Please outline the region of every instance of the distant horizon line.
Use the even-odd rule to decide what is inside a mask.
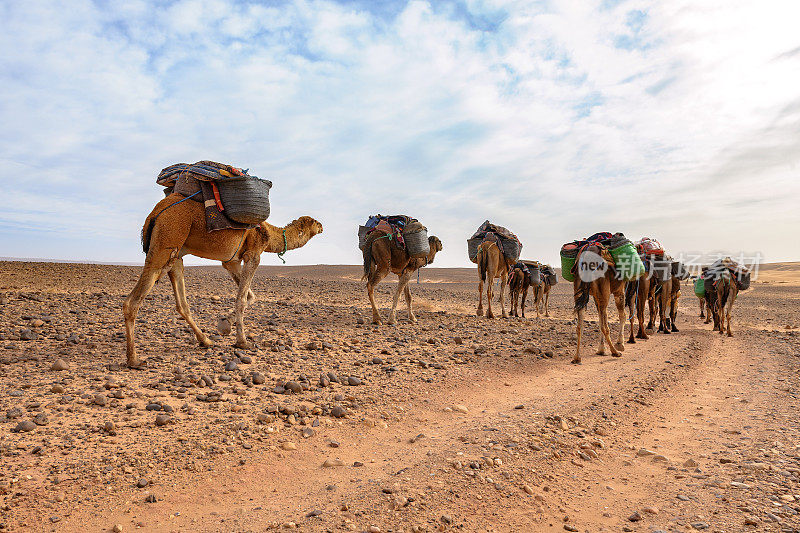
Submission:
[[[45,258],[19,257],[8,257],[0,256],[0,262],[20,262],[43,263],[68,264],[81,264],[107,266],[143,266],[143,262],[121,262],[93,260],[80,260]],[[293,265],[259,265],[259,267],[280,268],[285,268],[309,266],[352,267],[363,267],[363,265],[357,264],[304,263]],[[800,264],[800,260],[788,261],[763,262],[761,265],[794,264],[796,263]],[[428,266],[428,269],[472,269],[476,266],[448,267]],[[185,265],[190,268],[195,267],[221,267],[221,265],[199,265]],[[553,267],[560,269],[560,264]]]

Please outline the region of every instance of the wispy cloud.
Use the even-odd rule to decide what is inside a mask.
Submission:
[[[796,89],[800,82],[800,39],[794,27],[800,6],[782,2],[657,2],[644,0],[541,2],[486,0],[424,2],[288,0],[280,2],[185,0],[168,3],[139,1],[4,3],[0,12],[0,116],[6,126],[0,134],[0,179],[8,200],[0,215],[1,255],[139,260],[138,226],[161,195],[153,180],[159,169],[174,162],[213,159],[240,164],[273,181],[271,222],[281,224],[306,213],[324,222],[326,233],[289,257],[295,262],[358,263],[355,229],[370,213],[404,212],[419,218],[445,242],[439,265],[466,265],[465,238],[486,218],[510,227],[523,238],[527,256],[554,261],[561,243],[602,229],[657,236],[671,249],[762,250],[771,260],[798,258],[800,247],[789,232],[800,220],[797,214],[800,117]]]

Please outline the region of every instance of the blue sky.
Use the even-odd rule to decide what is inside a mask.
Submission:
[[[360,263],[355,230],[371,213],[406,213],[418,218],[445,243],[437,265],[468,266],[465,240],[484,219],[509,227],[524,240],[523,256],[555,262],[561,243],[599,231],[623,231],[630,237],[655,236],[671,251],[761,252],[769,260],[800,260],[800,241],[794,233],[800,222],[800,34],[796,30],[800,3],[771,1],[498,1],[181,1],[170,1],[0,2],[0,176],[6,203],[0,214],[0,256],[142,262],[138,237],[143,219],[163,193],[153,180],[160,169],[173,163],[210,159],[237,164],[273,181],[271,223],[281,225],[301,215],[311,215],[324,223],[326,233],[287,257],[291,263]]]

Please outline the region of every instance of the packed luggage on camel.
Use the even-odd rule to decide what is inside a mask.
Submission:
[[[269,214],[268,192],[272,184],[235,167],[203,160],[193,165],[180,164],[165,168],[156,180],[158,184],[166,187],[166,197],[156,204],[146,219],[142,231],[142,243],[146,258],[140,278],[123,305],[128,366],[135,368],[144,364],[135,351],[134,328],[136,315],[144,298],[163,274],[167,273],[172,285],[178,312],[191,328],[201,346],[211,346],[212,342],[193,320],[185,290],[183,256],[190,255],[220,261],[237,286],[235,310],[236,347],[250,348],[243,322],[244,311],[255,297],[250,286],[263,251],[282,254],[305,245],[311,238],[323,231],[322,225],[311,217],[303,216],[281,228],[265,222]]]
[[[518,260],[521,252],[522,244],[516,236],[506,228],[490,223],[487,219],[467,241],[467,248],[469,259],[478,265],[479,281],[479,304],[477,310],[477,316],[483,316],[483,288],[485,283],[487,287],[487,318],[495,318],[491,307],[494,279],[501,278],[500,296],[501,314],[503,318],[507,318],[504,303],[504,295],[509,273]]]
[[[561,251],[562,277],[573,282],[574,298],[574,310],[576,312],[577,344],[572,364],[581,364],[580,348],[584,315],[590,296],[594,299],[598,311],[601,336],[597,355],[605,355],[605,343],[609,346],[612,356],[619,357],[624,349],[623,340],[625,316],[625,284],[640,277],[644,272],[644,266],[632,243],[621,233],[600,232],[582,240],[577,240],[563,245]],[[607,309],[613,294],[619,317],[619,333],[615,344],[611,340]]]
[[[434,236],[428,236],[427,229],[416,219],[403,215],[384,216],[376,215],[368,218],[367,222],[358,229],[359,245],[363,255],[363,280],[367,282],[367,291],[373,313],[372,323],[377,324],[382,323],[374,298],[374,288],[391,271],[399,277],[399,281],[387,323],[396,324],[396,311],[401,291],[405,296],[410,322],[416,323],[417,319],[413,312],[412,299],[409,283],[414,272],[419,273],[419,269],[433,263],[436,253],[442,250],[441,240]]]

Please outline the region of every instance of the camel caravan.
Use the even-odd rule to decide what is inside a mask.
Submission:
[[[154,206],[143,225],[141,240],[146,259],[139,279],[123,305],[128,367],[139,368],[146,364],[136,353],[134,330],[137,311],[156,282],[166,273],[172,285],[177,311],[193,331],[200,346],[209,348],[213,341],[194,323],[185,290],[183,256],[188,255],[220,261],[237,287],[233,318],[236,333],[235,348],[252,348],[244,326],[244,312],[256,297],[250,287],[263,252],[271,252],[282,258],[290,250],[299,248],[324,230],[320,222],[304,215],[280,228],[265,222],[270,215],[269,193],[273,182],[253,176],[247,170],[211,161],[202,161],[192,164],[176,164],[162,170],[155,182],[164,188],[165,197]],[[693,277],[683,263],[672,258],[656,239],[645,237],[633,243],[621,233],[603,232],[564,244],[560,250],[561,276],[573,285],[573,312],[576,319],[577,343],[572,363],[580,364],[584,314],[590,298],[594,300],[599,315],[600,341],[596,354],[604,356],[606,345],[614,357],[622,356],[626,310],[629,324],[629,344],[648,339],[655,331],[668,334],[679,331],[676,324],[677,306],[682,282],[691,278],[700,307],[700,317],[708,324],[713,320],[713,330],[731,337],[731,312],[739,291],[750,288],[750,270],[728,258],[718,260]],[[486,220],[467,241],[468,258],[478,267],[478,317],[484,316],[483,295],[486,291],[486,318],[495,318],[492,308],[494,280],[500,280],[499,301],[502,318],[510,317],[505,308],[505,289],[509,286],[510,316],[525,320],[527,295],[532,290],[536,318],[549,317],[549,295],[559,279],[553,266],[520,257],[523,246],[518,237],[508,229]],[[375,302],[374,289],[391,271],[399,278],[386,324],[397,323],[397,308],[401,293],[405,297],[410,323],[418,323],[413,310],[410,280],[415,272],[433,263],[443,244],[419,220],[405,215],[373,215],[358,230],[358,245],[363,257],[363,275],[375,325],[383,324]],[[616,338],[612,339],[607,309],[613,296],[620,324]],[[650,314],[645,326],[645,308]]]

